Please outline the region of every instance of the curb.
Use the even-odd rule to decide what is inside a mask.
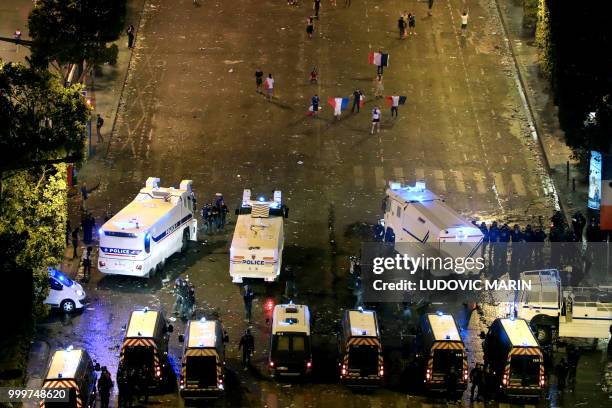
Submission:
[[[547,151],[540,135],[544,133],[541,129],[541,126],[536,116],[529,96],[526,90],[525,80],[516,56],[513,44],[510,39],[508,27],[498,0],[494,0],[498,16],[502,25],[504,32],[504,39],[513,61],[515,74],[521,98],[528,114],[528,119],[532,137],[537,140],[547,172],[549,178],[552,185],[554,198],[556,207],[561,211],[569,225],[571,225],[571,218],[565,209],[565,205],[560,198],[556,184],[552,173]]]
[[[131,67],[134,55],[134,48],[132,48],[125,73],[122,82],[121,89],[115,110],[112,123],[111,130],[108,136],[108,142],[106,145],[106,150],[104,153],[104,158],[107,157],[109,152],[116,126],[117,119],[120,107],[128,77],[129,72]],[[139,14],[138,21],[136,25],[136,31],[134,37],[134,45],[140,31],[142,22],[142,18],[145,8],[149,2],[149,0],[144,0],[142,7]]]

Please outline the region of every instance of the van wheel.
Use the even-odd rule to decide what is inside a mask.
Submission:
[[[61,310],[65,313],[72,313],[75,311],[76,307],[75,302],[71,300],[68,299],[63,301],[62,302],[60,306]]]
[[[188,229],[186,228],[183,233],[182,245],[181,249],[181,253],[185,253],[187,250],[188,249],[189,233]]]

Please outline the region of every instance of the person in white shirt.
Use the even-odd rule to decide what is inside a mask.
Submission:
[[[466,10],[464,10],[461,16],[461,29],[462,35],[464,35],[466,31],[468,22],[468,11]]]
[[[274,80],[271,73],[268,76],[268,78],[266,78],[264,86],[265,87],[267,92],[267,96],[269,100],[273,97],[274,87]]]
[[[374,130],[376,127],[377,133],[379,133],[380,127],[380,122],[381,112],[378,106],[375,106],[372,111],[372,121],[371,134],[374,134]]]

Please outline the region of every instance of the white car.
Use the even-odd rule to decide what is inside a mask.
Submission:
[[[49,293],[44,302],[55,308],[59,308],[66,313],[71,313],[78,309],[83,308],[86,295],[81,285],[69,278],[60,271],[51,267],[48,268],[49,286]]]

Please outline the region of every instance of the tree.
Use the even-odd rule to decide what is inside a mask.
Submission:
[[[29,34],[33,41],[31,62],[34,66],[45,67],[50,63],[57,62],[57,69],[71,63],[81,66],[81,72],[85,72],[87,66],[93,66],[105,63],[115,64],[118,51],[116,45],[106,45],[118,38],[122,30],[125,18],[126,8],[126,0],[38,0],[29,17]]]
[[[57,75],[12,63],[0,65],[0,177],[6,170],[21,169],[46,164],[66,162],[81,162],[85,153],[85,125],[90,116],[90,110],[81,94],[81,87],[77,85],[65,88]]]

